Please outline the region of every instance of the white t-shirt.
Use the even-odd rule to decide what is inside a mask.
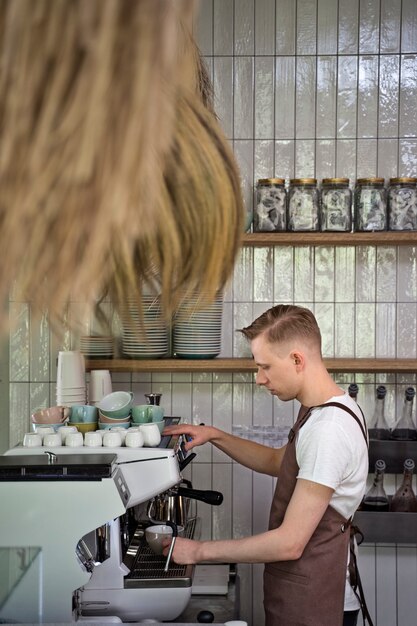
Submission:
[[[296,459],[300,469],[297,477],[312,481],[329,487],[334,490],[329,504],[346,519],[350,518],[359,506],[365,492],[368,469],[368,455],[367,446],[361,430],[355,419],[345,411],[335,407],[314,409],[307,421],[298,432],[296,443]],[[331,398],[326,402],[337,402],[345,405],[355,413],[363,425],[364,420],[356,402],[347,393]],[[355,610],[359,608],[359,603],[348,581],[348,571],[347,573],[345,600],[344,610]]]

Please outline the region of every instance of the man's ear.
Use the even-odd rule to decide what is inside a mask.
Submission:
[[[305,364],[305,359],[304,354],[298,351],[293,351],[290,356],[295,366],[297,371],[301,371],[303,368]]]

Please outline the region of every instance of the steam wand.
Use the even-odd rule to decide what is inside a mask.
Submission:
[[[178,525],[170,520],[166,520],[162,523],[171,527],[172,531],[172,540],[169,549],[167,557],[164,568],[164,572],[167,572],[169,567],[170,562],[176,539],[178,535]],[[153,518],[148,514],[149,520],[154,524],[161,524],[161,521]]]

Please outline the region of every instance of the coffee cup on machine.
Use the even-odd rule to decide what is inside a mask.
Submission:
[[[158,525],[154,525],[150,526],[145,529],[145,537],[148,544],[152,551],[156,554],[160,555],[163,551],[163,544],[165,540],[172,537],[173,531],[171,527],[165,524]],[[177,532],[178,536],[183,536],[184,532],[184,528],[181,526],[177,526]]]

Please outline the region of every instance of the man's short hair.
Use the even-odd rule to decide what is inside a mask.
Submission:
[[[271,343],[280,343],[296,339],[300,339],[317,346],[321,354],[321,334],[315,317],[309,309],[300,306],[279,304],[267,310],[252,322],[249,326],[239,330],[248,340],[252,340],[264,333],[266,338]]]

